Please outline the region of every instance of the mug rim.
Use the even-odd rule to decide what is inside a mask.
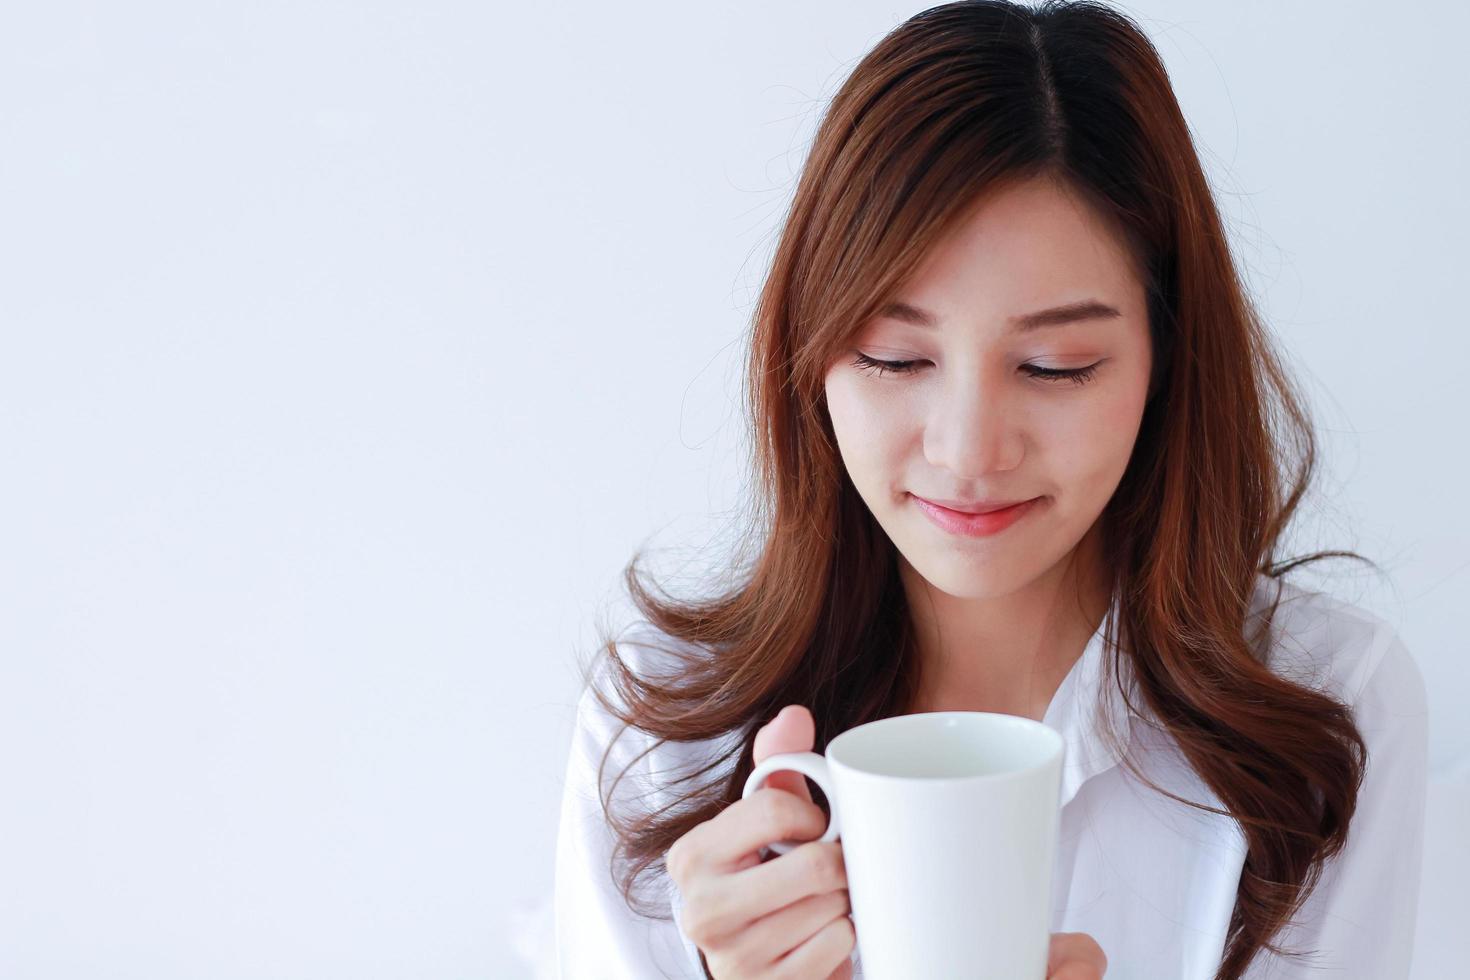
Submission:
[[[913,781],[928,783],[947,783],[977,780],[1000,780],[1024,777],[1050,766],[1063,754],[1065,743],[1063,736],[1049,725],[1031,718],[999,712],[949,710],[943,711],[914,712],[877,719],[844,731],[830,740],[822,754],[833,765],[859,776],[871,779]],[[872,771],[843,761],[840,757],[842,743],[851,735],[874,727],[908,727],[934,724],[937,719],[959,719],[966,724],[999,725],[1027,730],[1050,745],[1041,758],[1031,765],[1000,772],[947,776],[896,775]]]

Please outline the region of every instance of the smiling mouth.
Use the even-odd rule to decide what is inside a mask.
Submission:
[[[1002,532],[1035,510],[1042,498],[1034,498],[980,513],[968,513],[954,510],[914,495],[915,502],[934,525],[951,534],[969,538],[990,536]]]
[[[1015,506],[1022,503],[1027,503],[1036,498],[1029,498],[1006,501],[984,501],[968,502],[935,498],[925,498],[910,494],[918,499],[935,506],[959,513],[974,515],[993,513]]]

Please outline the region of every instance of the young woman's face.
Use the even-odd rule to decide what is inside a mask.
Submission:
[[[1057,567],[1095,523],[1121,479],[1134,445],[1148,392],[1151,356],[1144,287],[1129,251],[1087,205],[1048,180],[1007,187],[986,198],[956,230],[936,246],[896,301],[907,305],[863,324],[824,378],[827,402],[842,459],[859,494],[902,555],[931,585],[956,597],[992,597],[1012,593]],[[1032,501],[1009,526],[976,536],[945,530],[931,519],[915,497],[956,501]],[[1077,320],[1056,314],[1026,328],[1022,317],[1075,304],[1090,305]],[[856,362],[860,358],[911,363],[900,373]]]

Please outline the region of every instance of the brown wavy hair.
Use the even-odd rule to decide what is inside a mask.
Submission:
[[[1315,887],[1323,863],[1343,848],[1367,757],[1364,743],[1345,704],[1277,675],[1265,664],[1273,601],[1257,631],[1247,628],[1256,575],[1280,576],[1302,563],[1354,552],[1328,551],[1278,561],[1277,545],[1313,476],[1315,441],[1309,418],[1240,279],[1186,123],[1157,50],[1128,16],[1095,2],[1046,2],[1032,8],[998,0],[967,0],[926,9],[891,31],[854,69],[828,106],[801,174],[754,315],[746,384],[754,482],[731,575],[718,594],[679,600],[643,585],[639,549],[623,572],[630,596],[647,622],[673,640],[678,669],[665,677],[640,676],[619,656],[617,640],[602,632],[600,649],[620,705],[593,687],[604,710],[660,743],[729,739],[706,765],[668,781],[675,805],[650,813],[621,814],[603,806],[618,839],[613,862],[628,905],[644,915],[667,918],[667,903],[642,908],[636,883],[667,872],[663,855],[677,838],[739,799],[752,759],[754,732],[786,704],[808,705],[816,721],[816,751],[852,726],[906,711],[916,692],[919,665],[894,550],[845,473],[825,403],[824,370],[977,197],[1005,182],[1046,176],[1077,190],[1120,231],[1144,269],[1156,380],[1126,472],[1099,520],[1119,611],[1106,647],[1129,658],[1145,705],[1242,828],[1248,848],[1217,980],[1239,978],[1260,948],[1298,956],[1269,942]],[[1146,784],[1186,805],[1223,813],[1157,787],[1126,757],[1123,763]]]

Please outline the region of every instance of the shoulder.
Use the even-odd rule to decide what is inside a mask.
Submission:
[[[1281,578],[1258,575],[1251,610],[1252,627],[1273,607],[1267,664],[1281,676],[1324,691],[1352,706],[1370,697],[1389,698],[1395,707],[1409,713],[1422,711],[1426,700],[1424,681],[1416,661],[1393,624],[1369,610],[1334,595]]]

